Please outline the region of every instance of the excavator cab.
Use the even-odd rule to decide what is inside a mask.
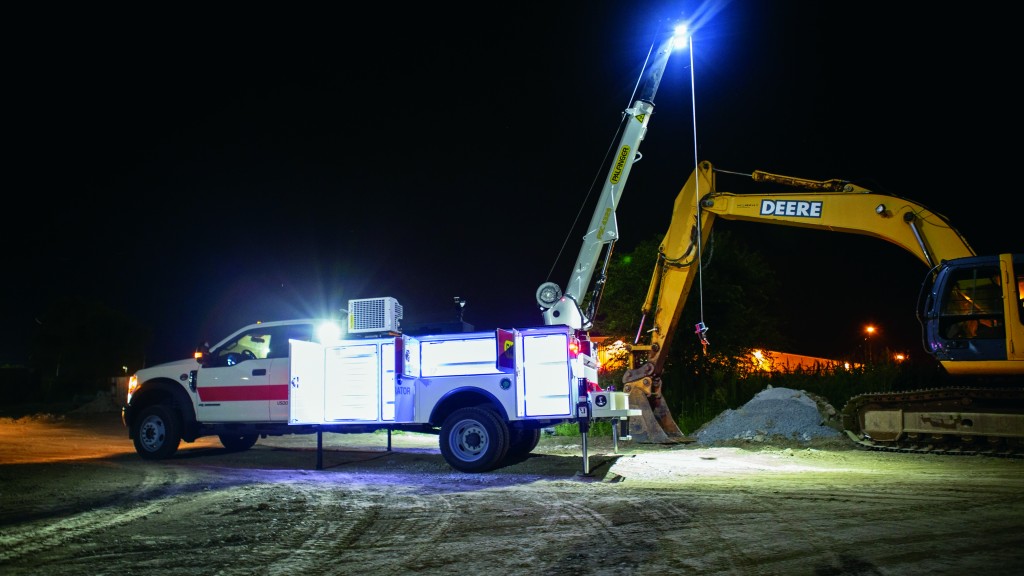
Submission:
[[[976,368],[987,362],[993,363],[993,367],[985,371],[996,375],[1002,370],[996,366],[1011,364],[1014,359],[1014,336],[1019,340],[1024,332],[1021,322],[1021,287],[1024,283],[1024,255],[1006,255],[996,256],[978,256],[945,261],[928,273],[922,287],[917,316],[922,324],[925,349],[936,357],[953,375],[961,372],[958,368],[968,369],[963,363],[969,363]]]

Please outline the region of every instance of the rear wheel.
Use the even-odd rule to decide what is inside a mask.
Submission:
[[[540,429],[520,429],[512,428],[510,432],[509,448],[507,454],[507,458],[519,458],[527,455],[538,445],[540,437]]]
[[[226,449],[230,451],[245,451],[252,447],[258,440],[258,435],[229,435],[223,434],[219,436],[219,440]]]
[[[157,404],[143,409],[134,423],[133,440],[136,451],[142,458],[155,460],[168,458],[176,452],[181,441],[180,424],[173,410],[169,407]]]
[[[440,451],[449,465],[458,470],[472,473],[488,471],[496,467],[504,458],[508,449],[509,433],[506,424],[491,408],[467,407],[456,410],[444,421],[439,438]]]

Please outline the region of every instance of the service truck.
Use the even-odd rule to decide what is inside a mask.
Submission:
[[[487,472],[535,449],[542,429],[568,422],[579,423],[585,446],[587,432],[593,420],[623,420],[640,412],[629,409],[627,394],[598,386],[597,346],[582,332],[565,325],[407,336],[401,329],[402,307],[394,297],[349,300],[348,332],[318,330],[319,321],[309,319],[260,323],[244,327],[211,347],[198,350],[195,357],[142,369],[130,378],[128,401],[123,410],[124,423],[139,455],[150,460],[174,456],[181,442],[216,435],[227,450],[243,450],[252,447],[260,437],[317,433],[363,433],[381,430],[438,434],[440,453],[453,468],[465,472]]]

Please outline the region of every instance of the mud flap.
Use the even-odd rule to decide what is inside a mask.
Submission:
[[[692,442],[694,440],[683,435],[662,397],[647,397],[643,391],[635,388],[629,391],[629,406],[640,409],[642,415],[629,417],[629,428],[633,441],[640,443],[657,444],[668,444]]]

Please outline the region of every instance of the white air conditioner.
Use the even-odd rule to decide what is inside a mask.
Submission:
[[[389,297],[374,298],[349,300],[349,333],[400,332],[400,322],[403,317],[403,309],[396,299]]]

